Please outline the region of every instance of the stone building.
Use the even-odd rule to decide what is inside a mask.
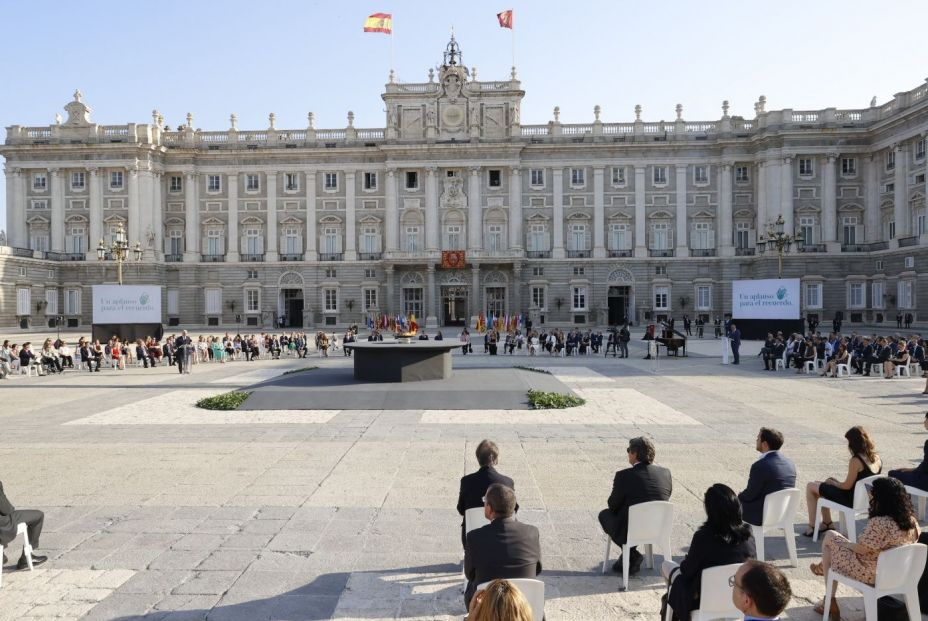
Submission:
[[[589,124],[561,124],[556,106],[550,122],[522,125],[519,109],[524,93],[515,71],[504,81],[479,81],[452,38],[440,66],[422,83],[397,83],[392,75],[381,96],[386,106],[385,128],[355,128],[351,111],[343,129],[316,129],[312,111],[303,130],[277,129],[273,113],[265,130],[239,130],[234,113],[226,131],[197,130],[189,113],[185,125],[170,129],[156,110],[150,124],[98,125],[78,91],[53,126],[10,126],[0,152],[6,158],[7,244],[0,248],[0,327],[42,325],[60,315],[69,327],[91,323],[90,285],[115,281],[115,265],[97,260],[98,242],[124,227],[131,242],[141,242],[142,260],[125,266],[125,283],[162,283],[165,324],[186,326],[269,327],[282,316],[287,326],[339,326],[363,322],[370,312],[414,313],[432,326],[462,325],[477,314],[529,314],[537,325],[604,325],[686,313],[711,318],[729,311],[732,279],[777,277],[777,257],[757,252],[757,240],[779,216],[786,232],[800,232],[804,242],[783,260],[783,276],[802,278],[802,310],[826,320],[842,310],[846,324],[894,322],[898,312],[915,314],[928,289],[919,285],[926,255],[926,136],[928,132],[928,83],[897,94],[891,101],[856,110],[769,110],[760,96],[752,119],[729,115],[726,101],[717,120],[687,122],[679,104],[673,121],[645,122],[639,106],[631,123],[604,122],[598,105]]]

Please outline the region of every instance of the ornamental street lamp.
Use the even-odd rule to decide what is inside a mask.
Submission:
[[[776,251],[778,258],[778,278],[782,278],[783,268],[783,255],[789,253],[791,245],[795,244],[797,247],[803,245],[804,239],[801,233],[789,234],[784,231],[785,222],[781,214],[774,223],[768,223],[767,228],[766,235],[762,234],[758,239],[757,243],[757,247],[760,253],[764,254],[766,250]]]
[[[122,268],[122,264],[126,261],[130,260],[130,245],[123,225],[119,223],[116,230],[114,239],[110,246],[107,246],[104,239],[100,239],[97,250],[97,254],[98,260],[103,261],[109,258],[117,263],[118,284],[123,285]],[[136,242],[134,249],[131,250],[132,256],[136,262],[141,261],[143,252],[140,245],[140,242]]]

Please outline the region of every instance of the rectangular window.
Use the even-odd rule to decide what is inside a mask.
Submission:
[[[573,275],[576,276],[584,276],[585,274],[585,267],[577,266],[573,268]]]
[[[368,288],[363,290],[363,310],[368,311],[378,308],[377,289],[373,288]]]
[[[111,171],[110,176],[110,189],[122,189],[124,181],[123,171]]]
[[[218,315],[221,313],[222,305],[222,289],[218,288],[208,288],[204,290],[205,300],[205,313],[208,315]]]
[[[653,185],[667,185],[667,166],[654,166],[653,169]]]
[[[856,175],[856,158],[842,158],[841,171],[842,176],[851,177]]]
[[[169,191],[174,193],[181,192],[183,187],[182,176],[170,176],[170,182]]]
[[[916,217],[916,232],[919,236],[926,232],[926,214],[918,214]]]
[[[334,172],[325,172],[324,175],[324,190],[329,191],[336,191],[338,188],[338,173]]]
[[[540,276],[544,276],[544,268],[542,267],[537,267],[537,266],[532,268],[532,275],[540,277]]]
[[[880,309],[884,308],[884,296],[885,290],[883,281],[876,281],[871,284],[871,304],[873,309]]]
[[[530,185],[533,187],[544,187],[544,169],[530,169]]]
[[[587,249],[587,234],[586,236],[587,226],[584,224],[570,224],[569,250],[582,251]]]
[[[410,288],[402,288],[402,308],[403,312],[407,317],[411,314],[415,314],[419,319],[422,315],[422,306],[423,292],[422,288]]]
[[[799,230],[803,239],[802,245],[807,246],[812,245],[816,243],[815,226],[815,218],[811,216],[804,217],[800,217],[799,222]]]
[[[376,190],[378,186],[378,177],[376,172],[365,172],[363,178],[363,189],[369,191]]]
[[[750,247],[750,223],[746,222],[736,222],[735,239],[735,247],[741,249],[746,249]]]
[[[26,316],[31,315],[31,289],[26,287],[17,288],[17,315],[22,316]]]
[[[856,216],[845,216],[842,218],[843,232],[843,244],[846,246],[855,245],[856,243],[858,220]]]
[[[258,174],[246,174],[246,191],[258,191],[260,188],[260,179]]]
[[[612,178],[612,185],[617,186],[624,186],[626,183],[626,170],[624,166],[615,166],[611,168]]]
[[[922,139],[915,143],[915,160],[921,160],[925,158],[926,150],[926,140]]]
[[[206,189],[210,192],[221,192],[221,179],[220,175],[208,175],[207,178],[208,184]]]
[[[33,176],[33,190],[45,190],[47,187],[47,177],[45,173],[35,173]]]
[[[297,173],[286,173],[285,178],[285,190],[290,191],[295,191],[299,190],[299,181],[300,175]]]
[[[57,289],[51,288],[45,290],[46,304],[44,311],[46,315],[53,316],[58,314],[58,293]]]
[[[799,168],[799,176],[813,176],[813,164],[811,158],[801,158],[798,160]]]
[[[887,233],[888,239],[895,239],[896,235],[896,229],[894,220],[887,223]]]
[[[503,250],[502,233],[503,229],[502,225],[488,225],[487,242],[487,249],[495,252]]]
[[[167,291],[167,312],[169,316],[177,316],[179,313],[179,289],[169,288]]]
[[[914,294],[914,280],[900,280],[897,284],[897,294],[898,308],[905,309],[909,309],[913,308]]]
[[[572,311],[582,311],[586,310],[586,286],[574,286],[572,289]]]
[[[849,308],[864,308],[865,305],[864,300],[864,283],[848,283],[848,304]]]
[[[205,254],[212,255],[218,255],[223,254],[222,249],[222,241],[223,231],[220,229],[209,229],[207,232],[207,245]]]
[[[627,224],[614,223],[610,225],[610,234],[611,250],[625,250],[631,248],[629,232]]]
[[[40,230],[30,234],[30,249],[42,252],[47,252],[49,249],[49,238],[47,230]]]
[[[376,277],[376,270],[372,268],[367,268],[364,270],[365,278],[370,279],[375,279]]]
[[[417,190],[419,186],[418,181],[418,171],[406,171],[405,176],[405,186],[407,190]]]
[[[338,312],[338,302],[337,289],[333,288],[323,288],[324,311],[329,312]]]
[[[85,188],[85,172],[73,172],[71,176],[71,185],[72,189],[77,190],[81,190]]]
[[[544,251],[548,250],[547,244],[548,238],[545,224],[530,224],[529,227],[528,250],[536,252]]]
[[[379,252],[379,237],[377,228],[373,227],[366,227],[362,229],[361,236],[361,252],[366,253],[375,253]]]
[[[299,228],[294,227],[286,227],[283,232],[283,252],[287,254],[297,254],[301,252],[301,241]]]
[[[710,223],[706,222],[698,222],[693,224],[692,241],[692,247],[695,249],[709,249],[714,248],[714,239],[713,232],[710,227]]]
[[[244,254],[256,255],[262,253],[262,249],[261,230],[254,228],[248,228],[243,231],[245,243]]]
[[[739,166],[735,168],[736,175],[735,179],[737,183],[749,183],[749,172],[747,166]]]
[[[893,170],[895,167],[895,152],[892,148],[887,152],[886,159],[886,170]]]
[[[419,248],[419,227],[405,227],[405,248],[407,252],[418,252]]]
[[[81,289],[67,289],[65,293],[65,315],[81,315]]]
[[[179,255],[183,253],[183,231],[175,229],[171,229],[168,233],[167,241],[168,239],[168,254],[175,255]]]
[[[260,291],[256,289],[245,289],[245,309],[247,313],[255,313],[260,311]]]
[[[705,184],[709,182],[708,175],[708,166],[694,166],[694,184]]]
[[[669,287],[663,286],[656,286],[654,289],[654,310],[669,310]]]
[[[31,203],[31,209],[48,209],[48,202],[45,200],[33,200]]]
[[[709,310],[711,307],[711,285],[700,285],[696,287],[696,308],[699,310]]]
[[[816,309],[822,308],[822,283],[805,283],[804,289],[805,297],[805,308]]]
[[[337,270],[334,268],[326,268],[325,271],[325,277],[331,279],[335,279],[337,276]]]
[[[581,168],[572,168],[570,172],[571,175],[570,180],[570,185],[574,187],[581,187],[585,185],[585,169]]]
[[[87,252],[85,241],[86,237],[86,231],[84,227],[75,227],[70,228],[68,232],[68,237],[67,244],[69,252],[77,254]]]
[[[497,188],[501,186],[501,171],[497,169],[492,169],[488,171],[488,183],[489,187]]]
[[[340,232],[338,228],[329,227],[324,229],[323,234],[323,252],[329,254],[341,253],[340,236]]]
[[[651,248],[654,250],[666,250],[670,249],[670,227],[669,223],[663,222],[653,223],[652,230]]]
[[[531,301],[532,307],[541,310],[546,310],[546,288],[543,286],[532,286],[531,291]]]

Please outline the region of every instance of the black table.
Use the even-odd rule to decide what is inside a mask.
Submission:
[[[423,341],[413,340],[409,342],[397,341],[356,342],[352,345],[354,360],[354,378],[361,381],[374,382],[409,382],[450,378],[452,374],[451,350],[462,347],[459,341]]]

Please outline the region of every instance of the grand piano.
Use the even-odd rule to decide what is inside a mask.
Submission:
[[[679,356],[682,349],[682,356],[687,356],[686,351],[686,338],[685,334],[671,328],[669,324],[665,322],[660,322],[660,336],[656,336],[654,340],[657,342],[658,346],[657,350],[659,355],[660,345],[666,346],[667,355]]]

